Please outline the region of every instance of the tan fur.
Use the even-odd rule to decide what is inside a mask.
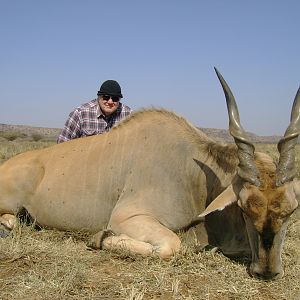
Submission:
[[[209,142],[204,144],[203,145],[204,151],[208,153],[216,162],[219,167],[225,172],[234,173],[238,164],[237,152],[237,148],[235,145],[229,144],[224,144],[213,142]]]
[[[92,245],[109,249],[119,248],[120,243],[131,251],[145,255],[153,253],[166,258],[179,251],[181,242],[175,232],[189,226],[202,211],[212,203],[214,210],[205,217],[205,229],[208,242],[230,255],[249,253],[249,232],[262,233],[264,245],[257,249],[252,244],[252,272],[262,274],[267,277],[276,276],[281,273],[280,253],[276,249],[281,247],[282,239],[276,232],[283,236],[285,220],[297,205],[293,184],[288,183],[277,189],[274,184],[274,176],[275,166],[269,156],[257,153],[255,157],[262,185],[258,187],[245,183],[236,173],[238,163],[236,146],[215,142],[183,118],[173,113],[163,110],[150,109],[137,112],[110,131],[101,135],[72,140],[46,149],[28,152],[14,157],[0,166],[0,221],[12,227],[10,220],[21,211],[26,210],[40,226],[65,230],[83,230],[93,233],[107,230],[115,234],[104,238],[102,234],[95,234]],[[268,253],[273,237],[277,238],[273,253]],[[255,256],[260,251],[264,251],[260,258]],[[245,212],[244,218],[240,206]],[[220,200],[214,203],[215,198]]]
[[[282,225],[282,221],[280,217],[281,213],[284,217],[290,209],[290,205],[284,200],[285,187],[276,187],[275,182],[275,176],[276,166],[272,159],[267,155],[263,153],[256,153],[255,157],[256,161],[256,165],[259,171],[259,175],[261,186],[257,188],[248,184],[244,185],[251,191],[248,200],[248,208],[247,212],[255,222],[255,226],[261,233],[269,221],[270,223],[270,227],[274,232],[278,232]]]
[[[173,113],[163,110],[150,109],[137,112],[107,133],[66,142],[43,150],[33,151],[18,155],[0,166],[0,214],[16,215],[22,209],[27,210],[40,226],[69,230],[84,230],[94,233],[107,227],[121,234],[126,234],[141,241],[141,235],[146,237],[149,244],[149,235],[153,233],[153,228],[159,223],[151,241],[152,247],[157,243],[160,255],[178,251],[178,237],[171,231],[185,226],[205,207],[208,194],[217,194],[224,184],[210,185],[208,182],[230,180],[232,167],[220,167],[217,162],[222,161],[217,154],[217,145],[203,133],[181,117]],[[132,214],[138,217],[141,233],[137,236],[130,229],[135,219]],[[210,186],[207,188],[203,186],[204,179]],[[208,142],[212,150],[206,152]],[[219,145],[226,151],[226,146]]]

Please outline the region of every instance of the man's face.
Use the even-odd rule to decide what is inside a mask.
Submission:
[[[116,111],[119,105],[119,102],[120,98],[115,96],[103,95],[102,95],[98,97],[98,101],[103,114],[107,116],[110,115]]]

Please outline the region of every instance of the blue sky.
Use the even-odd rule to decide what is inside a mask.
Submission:
[[[125,103],[135,110],[144,107],[163,107],[183,116],[196,126],[216,128],[227,128],[228,122],[224,95],[213,69],[216,65],[233,91],[240,110],[241,121],[245,130],[261,135],[283,134],[288,125],[292,103],[300,82],[300,17],[300,1],[255,0],[251,1],[225,0],[196,1],[161,0],[141,1],[127,0],[48,0],[0,0],[0,123],[62,128],[69,113],[77,106],[94,98],[102,82],[108,79],[116,79],[121,85]]]

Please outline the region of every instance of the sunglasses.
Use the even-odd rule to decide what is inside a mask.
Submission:
[[[119,102],[120,98],[121,97],[115,96],[104,95],[102,96],[103,100],[107,101],[111,98],[113,102]]]

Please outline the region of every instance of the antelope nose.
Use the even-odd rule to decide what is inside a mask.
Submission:
[[[249,270],[251,275],[256,278],[258,279],[265,280],[274,280],[279,279],[283,277],[283,269],[281,268],[276,268],[275,270],[271,271],[268,269],[260,268],[259,266],[255,265],[254,266],[252,265]]]
[[[255,272],[255,273],[251,274],[258,279],[265,280],[273,280],[280,279],[282,276],[282,274],[278,272],[279,273],[274,273],[268,272],[262,273]]]

